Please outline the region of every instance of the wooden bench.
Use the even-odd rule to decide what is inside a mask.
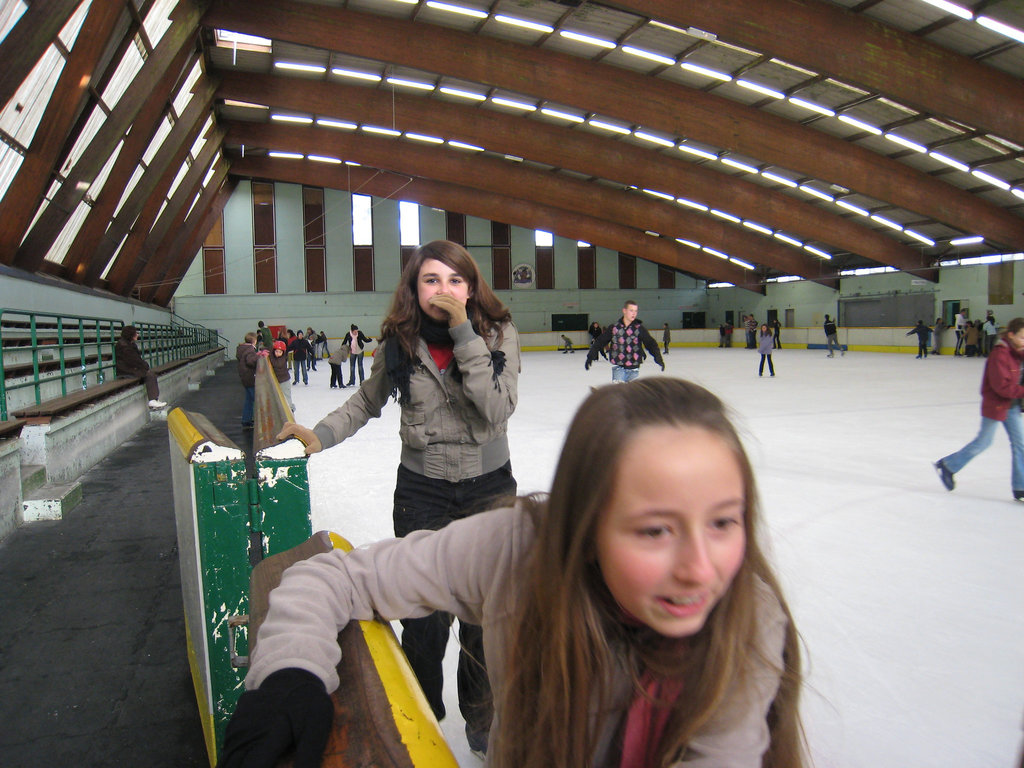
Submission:
[[[30,423],[35,424],[48,422],[54,417],[74,410],[84,405],[107,396],[131,386],[139,385],[140,380],[136,378],[120,378],[74,392],[65,396],[49,399],[37,405],[33,405],[16,411],[13,415]]]
[[[16,419],[18,418],[0,421],[0,438],[19,437],[22,427],[27,423],[25,419]]]

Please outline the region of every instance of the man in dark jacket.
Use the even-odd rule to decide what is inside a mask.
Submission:
[[[931,329],[924,324],[922,320],[918,320],[916,326],[905,335],[909,336],[915,334],[918,336],[918,353],[916,359],[927,358],[928,352],[928,345],[931,334]]]
[[[159,409],[166,406],[166,402],[159,400],[159,388],[156,376],[150,369],[149,364],[144,360],[136,343],[139,337],[137,329],[131,325],[127,325],[122,328],[121,335],[115,346],[115,369],[117,378],[144,378],[148,400],[148,406],[152,409]]]
[[[610,343],[608,357],[613,366],[612,371],[613,382],[627,382],[637,378],[642,360],[642,347],[646,347],[664,372],[665,365],[657,343],[637,318],[638,306],[635,301],[625,301],[622,318],[609,326],[593,341],[584,366],[588,370],[603,348]]]
[[[981,426],[977,436],[960,450],[937,461],[935,465],[944,486],[951,492],[955,486],[954,475],[976,456],[988,448],[1000,423],[1004,426],[1011,444],[1012,462],[1011,486],[1014,499],[1024,502],[1024,424],[1021,413],[1021,400],[1024,396],[1024,388],[1021,384],[1021,365],[1024,358],[1024,317],[1010,320],[1005,335],[994,346],[985,366],[981,388]]]
[[[289,343],[288,348],[292,353],[293,357],[294,375],[293,386],[298,384],[300,372],[303,380],[304,385],[308,385],[308,364],[314,353],[311,345],[308,340],[304,337],[303,331],[299,330]]]
[[[260,354],[266,354],[257,351],[256,344],[258,337],[254,331],[246,334],[244,342],[238,345],[236,349],[237,371],[242,385],[245,390],[245,395],[241,420],[243,428],[252,428],[254,420],[255,384],[256,365]]]

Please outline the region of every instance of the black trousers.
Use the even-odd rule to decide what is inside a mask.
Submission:
[[[517,487],[509,462],[503,467],[481,476],[454,483],[421,475],[399,465],[394,499],[394,524],[396,536],[402,537],[416,530],[438,530],[455,520],[486,510],[497,497],[515,495]],[[442,696],[443,678],[442,665],[453,616],[445,612],[436,612],[426,617],[402,620],[402,647],[436,717],[440,720],[446,714]],[[493,714],[493,703],[486,671],[481,627],[460,622],[459,634],[460,650],[457,677],[459,705],[469,733],[487,734]]]
[[[344,389],[344,375],[340,364],[333,363],[329,363],[331,370],[331,375],[330,386],[333,387],[338,386]]]

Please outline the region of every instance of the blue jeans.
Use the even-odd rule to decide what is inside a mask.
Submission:
[[[299,380],[300,372],[302,377],[303,383],[308,385],[307,363],[305,359],[293,359],[294,375],[293,384],[297,384]]]
[[[364,374],[363,363],[364,353],[359,353],[357,354],[351,354],[349,360],[350,363],[349,386],[354,386],[356,373],[357,367],[360,385],[364,380]]]
[[[993,419],[982,417],[980,430],[973,440],[958,451],[940,460],[954,475],[975,457],[989,447],[999,424],[1002,423],[1008,435],[1011,444],[1012,458],[1012,490],[1024,490],[1024,428],[1020,408],[1020,401],[1014,400],[1011,405],[1005,421],[1001,422]]]
[[[613,382],[628,382],[637,378],[639,374],[639,368],[627,368],[616,365],[612,367],[612,378]]]
[[[253,424],[254,418],[255,386],[251,387],[244,387],[245,391],[245,398],[243,403],[242,420],[243,424]]]

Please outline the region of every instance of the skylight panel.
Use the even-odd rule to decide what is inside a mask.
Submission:
[[[68,51],[72,49],[89,10],[90,3],[81,3],[77,9],[71,16],[59,33],[58,38]]]
[[[153,47],[157,46],[171,24],[170,15],[178,3],[178,0],[155,0],[147,14],[143,25],[150,43]]]
[[[225,47],[230,48],[234,47],[243,48],[249,50],[270,53],[272,46],[272,40],[258,36],[248,35],[228,30],[216,30],[215,35],[217,43],[220,47]]]
[[[60,234],[54,242],[44,260],[54,263],[62,264],[71,245],[75,240],[81,227],[91,210],[91,206],[84,199],[78,205],[72,216],[68,219]]]
[[[202,73],[202,64],[197,60],[189,74],[185,79],[174,98],[172,104],[175,114],[181,115],[191,101],[194,95],[192,90]]]
[[[78,161],[82,156],[95,136],[106,120],[106,114],[100,106],[96,105],[93,109],[91,114],[82,131],[77,138],[73,147],[61,171],[62,174],[67,173]]]
[[[16,0],[15,2],[5,3],[3,7],[0,7],[0,43],[4,39],[9,32],[19,20],[27,8],[26,3],[21,0]]]
[[[502,14],[497,14],[494,18],[499,22],[535,31],[546,34],[550,34],[554,32],[554,28],[546,24],[527,20]]]
[[[2,200],[14,179],[24,159],[22,155],[13,149],[5,144],[0,143],[0,200]]]
[[[120,213],[121,209],[131,195],[139,181],[145,173],[145,169],[141,164],[136,166],[132,176],[127,184],[115,209],[114,214],[115,218]]]
[[[181,164],[181,165],[167,192],[165,203],[166,205],[166,199],[170,199],[174,194],[180,184],[190,169],[191,163],[187,160]],[[162,213],[163,208],[161,208]]]
[[[55,46],[51,44],[29,75],[19,87],[14,96],[0,111],[0,128],[25,148],[29,146],[41,120],[65,62]]]
[[[125,52],[114,73],[107,84],[102,94],[103,102],[111,109],[115,107],[124,93],[131,84],[137,74],[142,68],[144,61],[136,45],[131,45],[126,48]]]

